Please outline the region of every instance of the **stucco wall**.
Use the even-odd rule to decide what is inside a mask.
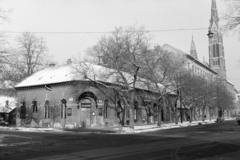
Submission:
[[[43,87],[36,88],[20,89],[17,92],[17,105],[18,107],[17,118],[20,118],[20,110],[21,102],[25,101],[27,110],[27,115],[26,119],[33,116],[32,111],[32,103],[34,100],[37,101],[38,107],[38,113],[41,114],[41,124],[52,123],[52,119],[45,118],[45,104],[46,100],[51,101],[49,102],[55,101],[57,106],[58,104],[60,108],[62,98],[63,99],[66,99],[67,103],[66,114],[66,119],[58,117],[55,121],[55,125],[60,127],[61,126],[81,126],[81,119],[82,115],[81,114],[83,109],[81,109],[81,101],[79,98],[80,95],[85,92],[91,92],[97,97],[96,101],[92,98],[92,109],[90,114],[94,114],[92,120],[94,123],[94,125],[104,125],[105,123],[103,116],[98,116],[98,108],[103,108],[103,102],[106,98],[104,94],[96,88],[92,86],[84,84],[77,85],[69,84],[67,85],[53,86],[51,91],[47,90]],[[105,121],[112,125],[116,122],[116,118],[112,116]],[[114,111],[112,113],[114,116]],[[71,111],[71,113],[68,112]]]

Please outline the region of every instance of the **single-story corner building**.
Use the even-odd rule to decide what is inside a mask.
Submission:
[[[120,99],[117,99],[117,96],[114,91],[103,86],[117,85],[116,76],[105,78],[100,75],[110,69],[103,66],[86,63],[88,70],[90,67],[92,72],[89,71],[84,74],[76,74],[73,63],[68,63],[70,64],[60,66],[50,65],[49,67],[34,74],[24,80],[15,87],[17,91],[17,125],[20,125],[24,123],[31,123],[32,119],[39,125],[51,125],[55,127],[71,127],[84,125],[91,126],[97,126],[106,125],[110,126],[119,125],[119,114],[117,107],[123,104]],[[157,97],[156,92],[147,90],[142,84],[136,84],[136,91],[138,92],[136,101],[136,105],[134,109],[135,120],[143,122],[147,120],[147,114],[151,113],[153,122],[157,120],[156,111],[157,107],[156,103],[152,100],[154,96]],[[162,113],[162,121],[171,121],[171,107],[164,109]],[[99,87],[96,85],[96,80],[105,85]],[[94,81],[87,79],[85,74],[95,80]],[[128,119],[128,113],[126,110],[126,122]],[[115,99],[116,104],[108,98]],[[173,104],[170,101],[169,106]],[[170,93],[168,97],[172,97]]]

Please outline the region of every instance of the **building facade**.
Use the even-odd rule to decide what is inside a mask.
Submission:
[[[185,56],[187,62],[186,63],[186,69],[187,69],[191,72],[196,75],[201,76],[209,80],[213,80],[213,81],[217,79],[218,75],[215,71],[211,69],[207,63],[203,63],[198,60],[197,58],[197,54],[195,46],[193,39],[192,40],[190,51],[190,55],[168,44],[164,44],[163,47],[165,49],[169,51],[170,52],[181,54]]]
[[[124,113],[125,115],[125,124],[127,124],[129,119],[128,106],[124,106],[123,100],[108,86],[119,85],[112,82],[111,79],[98,79],[98,75],[101,71],[105,67],[97,65],[91,65],[94,69],[94,73],[99,73],[93,76],[101,83],[93,81],[88,80],[83,76],[76,76],[73,70],[72,64],[57,67],[53,66],[38,72],[27,78],[15,87],[17,91],[17,125],[30,124],[32,120],[40,126],[70,127],[87,125],[85,126],[102,126],[106,125],[110,126],[119,125]],[[157,121],[157,104],[156,100],[158,96],[156,92],[146,90],[141,85],[137,84],[136,91],[136,99],[134,107],[134,118],[137,124],[139,121],[140,123],[149,122],[153,123]],[[161,116],[163,121],[170,121],[170,107],[163,110]],[[174,105],[169,101],[168,105]],[[172,99],[171,95],[169,94],[169,99]],[[91,76],[90,72],[87,73]],[[99,85],[100,83],[104,85]]]

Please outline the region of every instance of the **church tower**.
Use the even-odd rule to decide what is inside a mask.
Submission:
[[[212,33],[214,33],[212,38],[209,38],[209,64],[211,69],[218,73],[220,79],[222,80],[226,80],[226,68],[225,63],[224,50],[222,34],[219,27],[219,21],[218,12],[216,4],[216,0],[212,0],[211,11],[211,16],[209,29],[210,29]]]
[[[190,55],[197,60],[198,60],[198,58],[195,45],[193,38],[193,37],[192,35],[192,39],[190,51]]]

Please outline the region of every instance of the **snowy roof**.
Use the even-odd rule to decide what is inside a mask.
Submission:
[[[48,84],[58,83],[70,81],[74,80],[73,75],[74,74],[71,74],[72,69],[70,65],[66,65],[64,66],[54,67],[50,67],[35,73],[29,77],[28,77],[17,85],[16,84],[15,88],[22,87],[34,86]]]
[[[16,99],[14,97],[0,96],[0,113],[4,113],[2,112],[7,113],[8,113],[12,111],[16,106]],[[6,107],[6,102],[7,100],[9,105],[7,106]]]
[[[76,65],[77,64],[66,65],[55,67],[50,67],[38,72],[34,73],[32,76],[28,77],[17,85],[16,84],[15,88],[23,87],[27,87],[43,85],[58,83],[67,82],[77,80],[91,81],[90,80],[106,82],[117,84],[123,84],[123,81],[121,77],[117,71],[113,69],[108,68],[101,65],[92,64],[84,62],[83,63]],[[138,81],[139,80],[136,84],[136,88],[147,90],[152,90],[154,89],[149,89],[144,82],[146,82],[146,80],[138,77]],[[122,72],[130,85],[133,80],[133,76],[130,74],[126,72]],[[160,88],[164,88],[162,84],[158,84],[159,89]],[[152,84],[148,86],[151,88],[155,88],[156,87]]]

